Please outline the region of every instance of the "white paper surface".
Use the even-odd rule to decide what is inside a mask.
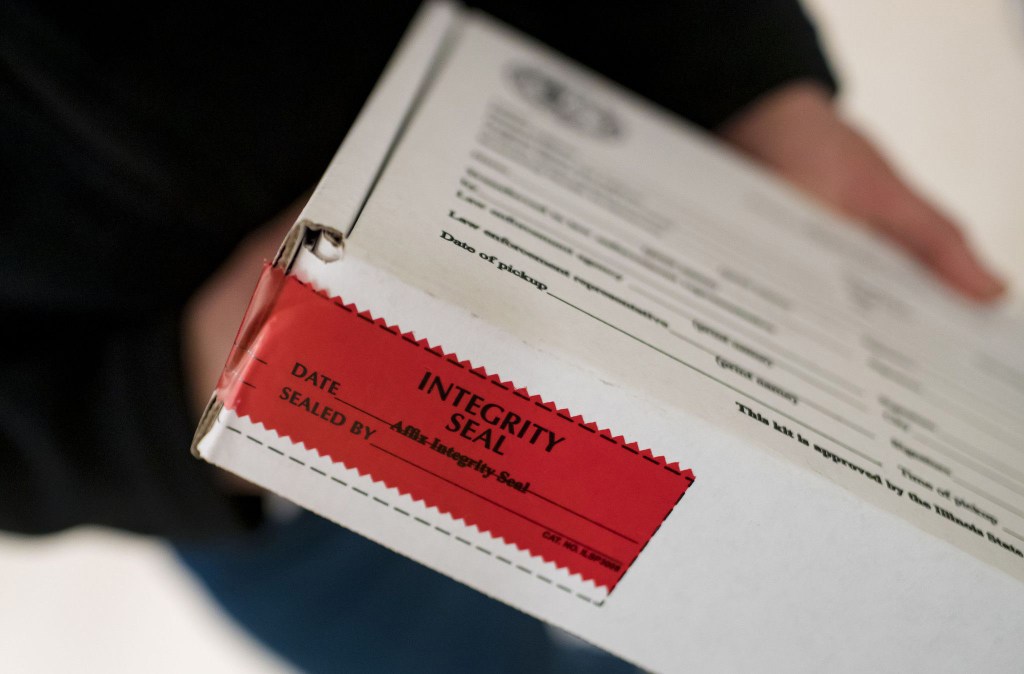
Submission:
[[[390,149],[385,157],[341,151],[302,217],[349,233],[342,261],[326,264],[303,252],[295,264],[295,275],[603,424],[695,472],[697,481],[612,592],[542,560],[227,412],[199,446],[206,458],[483,591],[653,670],[714,669],[1013,669],[1024,653],[1019,635],[1024,627],[1024,363],[1021,326],[996,313],[966,306],[885,245],[837,220],[688,127],[537,45],[482,18],[441,7],[406,51],[420,56],[399,61],[374,98],[405,102],[407,113],[350,135],[348,146]]]

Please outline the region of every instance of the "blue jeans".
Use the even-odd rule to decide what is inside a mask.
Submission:
[[[286,523],[269,523],[254,533],[205,544],[176,544],[176,553],[230,615],[259,640],[302,669],[311,672],[470,672],[591,672],[603,674],[635,672],[635,668],[598,650],[556,644],[542,623],[306,511]]]

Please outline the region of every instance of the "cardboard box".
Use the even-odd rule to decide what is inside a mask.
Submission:
[[[1024,464],[1020,408],[1024,387],[1019,322],[963,306],[884,244],[844,224],[677,119],[479,14],[435,3],[421,12],[273,264],[266,268],[194,445],[196,454],[466,584],[651,670],[1013,669],[1024,654]]]

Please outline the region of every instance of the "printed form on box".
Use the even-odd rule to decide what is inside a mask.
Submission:
[[[277,257],[265,270],[193,447],[198,455],[380,543],[649,670],[667,672],[688,669],[1006,669],[1019,666],[1024,652],[1024,325],[1002,314],[968,307],[883,243],[831,215],[682,121],[483,15],[445,3],[422,9]]]

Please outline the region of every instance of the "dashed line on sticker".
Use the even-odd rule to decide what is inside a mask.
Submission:
[[[462,544],[473,547],[479,551],[544,583],[555,587],[590,604],[598,607],[603,606],[605,600],[596,601],[584,594],[576,593],[566,586],[554,583],[552,579],[535,572],[524,566],[520,565],[481,546],[474,546],[472,542],[435,525],[396,506],[391,506],[388,502],[381,499],[340,479],[312,466],[308,466],[310,470],[338,484],[388,507],[399,514],[409,517],[439,533],[449,537]],[[291,456],[225,423],[226,429],[246,438],[255,444],[266,447],[282,457],[300,465],[306,466],[306,462]]]

